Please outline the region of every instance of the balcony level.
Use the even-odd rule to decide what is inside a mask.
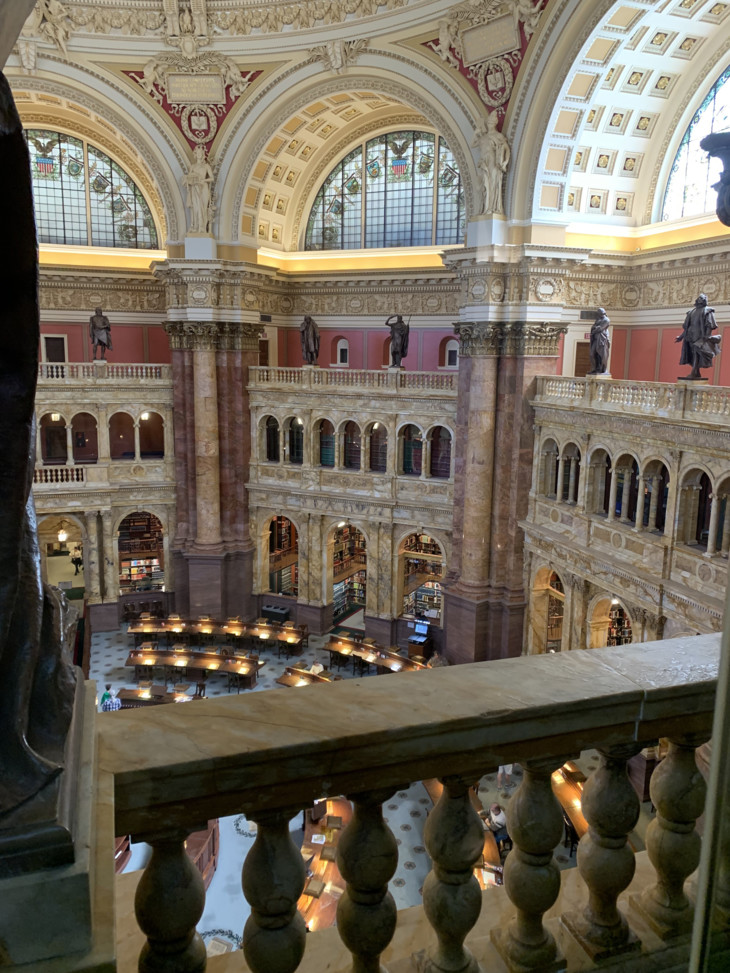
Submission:
[[[340,683],[102,715],[97,720],[100,833],[145,837],[155,849],[136,895],[136,917],[148,938],[133,925],[131,900],[138,876],[122,876],[116,890],[116,969],[131,972],[144,945],[140,969],[201,970],[206,967],[205,949],[193,930],[205,902],[202,883],[187,865],[184,838],[211,817],[242,812],[258,824],[257,837],[243,867],[243,889],[252,910],[244,930],[244,952],[209,959],[208,970],[274,973],[380,969],[380,955],[389,970],[473,971],[562,970],[678,971],[688,969],[700,842],[694,825],[704,808],[705,782],[695,763],[695,750],[710,738],[721,637],[709,635],[688,639],[472,664],[393,677]],[[353,802],[354,816],[338,843],[338,865],[347,885],[338,910],[337,929],[308,934],[295,906],[305,884],[304,863],[288,832],[289,818],[321,796],[343,794]],[[424,906],[398,913],[386,889],[397,863],[397,844],[382,815],[382,804],[406,782],[436,777],[445,788],[426,825],[425,842],[434,866],[424,885]],[[514,844],[504,868],[504,886],[480,890],[473,870],[483,848],[483,827],[468,797],[472,782],[511,760],[522,764],[525,776],[508,809],[508,828]],[[551,855],[562,836],[562,812],[551,788],[551,774],[567,759],[590,747],[600,751],[599,767],[584,786],[582,808],[590,826],[578,849],[578,868],[558,874]],[[652,778],[651,795],[658,812],[647,833],[647,851],[635,856],[626,839],[639,814],[639,801],[627,776],[627,760],[658,737],[669,739],[668,754]],[[711,948],[718,963],[729,962],[727,917],[719,917]]]

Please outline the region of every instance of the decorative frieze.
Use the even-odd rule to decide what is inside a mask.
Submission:
[[[84,312],[87,316],[91,307],[102,306],[106,312],[160,312],[165,310],[165,292],[154,279],[140,277],[134,278],[120,274],[112,277],[40,273],[40,302],[42,310],[70,310]]]
[[[258,341],[263,331],[259,325],[244,324],[237,322],[216,322],[170,321],[164,324],[173,350],[187,350],[191,349],[204,350],[258,350]]]
[[[560,336],[568,329],[547,324],[530,324],[526,322],[463,322],[454,325],[454,330],[460,341],[460,353],[462,357],[511,356],[557,356]]]

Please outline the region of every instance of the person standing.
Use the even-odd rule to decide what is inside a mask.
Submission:
[[[116,696],[112,695],[111,690],[111,684],[105,684],[105,692],[102,696],[101,701],[101,711],[104,712],[116,711],[121,709],[122,705],[121,700]]]

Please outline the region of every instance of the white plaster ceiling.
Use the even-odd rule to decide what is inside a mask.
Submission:
[[[661,199],[677,147],[697,105],[698,98],[727,65],[730,54],[730,3],[713,0],[637,0],[615,4],[583,44],[555,101],[539,162],[532,216],[546,220],[558,214],[575,222],[598,221],[608,225],[642,225],[660,219]]]

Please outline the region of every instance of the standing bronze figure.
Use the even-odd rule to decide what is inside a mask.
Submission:
[[[308,314],[299,325],[303,359],[306,363],[312,365],[317,363],[320,347],[320,337],[318,327],[315,321]]]
[[[591,329],[590,336],[590,353],[591,369],[587,374],[603,374],[607,371],[610,351],[610,344],[609,331],[610,321],[606,314],[605,309],[598,307],[597,312],[597,317]]]
[[[683,332],[675,338],[675,342],[682,342],[680,365],[691,365],[690,375],[680,377],[681,380],[696,380],[701,379],[700,369],[710,367],[713,359],[718,352],[718,348],[721,338],[712,334],[717,328],[714,315],[714,309],[708,306],[707,296],[702,292],[695,301],[694,307],[688,311],[683,324]]]
[[[400,314],[396,315],[392,315],[385,321],[385,326],[390,328],[391,334],[391,367],[400,367],[403,358],[407,357],[409,338],[409,323],[404,322],[403,317]]]

